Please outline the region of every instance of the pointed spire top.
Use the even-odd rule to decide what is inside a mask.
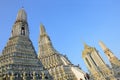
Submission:
[[[85,49],[91,47],[89,46],[84,42],[83,45],[84,43],[84,47]]]
[[[46,32],[45,28],[43,24],[40,24],[40,35],[46,34]]]
[[[106,50],[107,48],[105,44],[101,41],[99,41],[99,44],[103,50]]]
[[[17,16],[16,21],[27,21],[27,15],[23,7],[18,11],[18,12]]]
[[[83,59],[86,55],[86,54],[90,53],[91,49],[90,45],[89,47],[84,41],[83,45],[84,43],[84,49],[82,53],[82,54]]]

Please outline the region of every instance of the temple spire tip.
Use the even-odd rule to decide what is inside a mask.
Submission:
[[[46,31],[44,26],[41,22],[40,27],[40,33],[41,35],[46,33]]]
[[[16,21],[27,21],[27,15],[23,7],[18,11],[18,12],[17,16]]]

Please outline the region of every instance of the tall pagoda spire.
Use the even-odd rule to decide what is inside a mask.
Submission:
[[[73,65],[72,64],[65,55],[60,54],[58,51],[56,51],[52,44],[52,43],[47,33],[46,32],[45,28],[43,24],[41,24],[40,27],[40,33],[39,46],[38,57],[42,63],[46,70],[47,69],[49,72],[51,76],[52,74],[53,80],[79,80],[81,75],[85,75],[82,73],[81,74],[81,69],[80,69],[77,67],[76,67]],[[77,70],[77,75],[76,73]],[[85,77],[81,78],[82,79]],[[69,76],[70,75],[72,76]]]
[[[120,62],[118,58],[112,53],[110,49],[106,47],[104,43],[101,41],[100,40],[99,44],[108,58],[112,66],[114,73],[116,77],[120,75]]]
[[[24,36],[29,37],[29,30],[27,20],[27,15],[24,9],[25,8],[21,8],[18,12],[16,19],[16,20],[13,26],[12,33],[11,37],[20,36]]]
[[[46,70],[44,70],[42,65],[38,58],[35,50],[31,40],[30,40],[29,36],[29,32],[27,20],[27,15],[24,9],[22,9],[24,8],[20,9],[17,15],[17,17],[12,29],[12,35],[9,39],[6,46],[4,48],[1,56],[0,57],[0,79],[1,77],[4,78],[0,80],[32,80],[30,79],[41,80],[45,76],[47,76],[49,78],[47,75],[48,74]],[[8,77],[9,75],[9,79]],[[48,79],[50,80],[52,79]],[[42,76],[43,74],[43,77]]]
[[[45,44],[49,43],[51,48],[52,46],[52,44],[50,39],[46,32],[45,28],[43,24],[40,24],[40,36],[42,39],[40,40],[44,39],[44,42],[42,40],[42,45],[43,43]]]
[[[115,57],[114,55],[107,47],[101,40],[99,43],[99,44],[106,55],[107,55],[108,59],[112,59],[110,58]]]
[[[116,56],[112,53],[110,49],[106,47],[106,45],[101,41],[99,41],[99,44],[106,55],[110,61],[113,61],[113,58],[115,58],[119,61]]]
[[[40,24],[39,53],[38,56],[40,58],[44,57],[44,56],[49,56],[49,55],[52,55],[58,52],[53,48],[52,42],[51,42],[50,38],[46,32],[45,28],[43,24]],[[52,52],[55,52],[55,53],[52,53]],[[51,52],[51,53],[50,53]]]

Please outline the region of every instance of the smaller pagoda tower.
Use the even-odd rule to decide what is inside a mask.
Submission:
[[[105,63],[99,54],[97,50],[93,47],[91,47],[86,44],[84,44],[84,49],[82,53],[82,56],[86,64],[88,69],[91,74],[91,76],[92,76],[94,80],[116,80],[113,74],[112,70],[110,70],[110,69]]]
[[[101,41],[100,40],[99,44],[106,55],[110,62],[112,66],[112,68],[114,72],[115,78],[116,76],[118,79],[118,76],[120,80],[120,62],[118,58],[113,54],[109,48],[107,48],[105,44]]]

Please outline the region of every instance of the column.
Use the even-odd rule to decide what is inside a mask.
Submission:
[[[27,73],[25,71],[23,74],[23,80],[27,80]]]
[[[36,73],[37,72],[33,72],[33,80],[37,80]]]
[[[10,77],[10,80],[15,80],[15,76],[13,72]]]

